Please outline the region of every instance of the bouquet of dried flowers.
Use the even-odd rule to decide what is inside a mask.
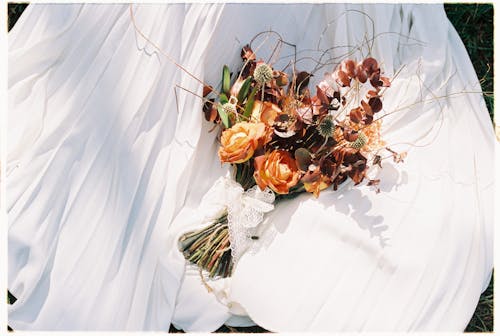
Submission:
[[[380,136],[381,119],[374,116],[383,109],[382,99],[392,80],[383,75],[378,61],[370,56],[361,60],[345,59],[315,87],[312,94],[309,85],[311,74],[304,71],[287,74],[258,59],[250,46],[246,44],[241,51],[243,66],[232,81],[230,68],[223,66],[221,93],[208,86],[204,88],[205,103],[203,109],[206,119],[222,127],[218,154],[221,162],[231,164],[234,172],[234,179],[245,190],[256,188],[274,193],[277,200],[306,192],[318,197],[324,189],[331,187],[335,190],[349,178],[357,185],[364,180],[369,165],[381,165],[381,151],[386,150],[395,158],[402,160],[403,156],[386,147]],[[205,228],[182,235],[179,240],[179,247],[186,259],[208,272],[210,278],[230,276],[233,268],[231,229],[227,210]],[[376,185],[378,180],[370,180],[368,185]],[[257,240],[258,236],[249,235],[248,239]]]

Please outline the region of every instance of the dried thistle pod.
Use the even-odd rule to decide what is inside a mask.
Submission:
[[[358,132],[356,140],[350,142],[350,147],[358,150],[362,148],[366,145],[368,141],[368,137],[362,132]]]
[[[319,133],[322,137],[327,138],[333,136],[334,130],[335,130],[335,126],[333,118],[331,115],[328,115],[322,119],[317,128]]]
[[[222,108],[227,115],[232,115],[236,114],[237,110],[236,109],[236,105],[238,101],[236,97],[232,96],[231,96],[228,102],[222,105]]]
[[[263,85],[270,82],[273,78],[273,71],[271,67],[267,64],[262,62],[262,63],[257,64],[257,65],[254,71],[254,75],[253,75],[256,82],[262,85]]]

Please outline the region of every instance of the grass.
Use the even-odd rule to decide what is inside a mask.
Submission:
[[[493,4],[445,4],[445,10],[448,17],[460,36],[468,52],[477,74],[480,80],[483,92],[487,92],[484,96],[491,117],[493,120],[493,109],[494,105],[493,88],[493,52],[494,48],[493,43]]]
[[[14,26],[18,19],[21,15],[22,13],[28,5],[28,3],[9,3],[8,6],[8,31],[10,31]]]
[[[479,303],[471,320],[466,328],[465,332],[493,332],[494,305],[493,276],[486,291],[481,295]]]
[[[494,10],[492,4],[445,4],[445,11],[450,21],[454,26],[461,38],[468,52],[476,72],[480,80],[485,100],[491,119],[493,120],[494,107],[493,84],[493,15]],[[479,303],[472,318],[465,331],[468,332],[493,332],[494,303],[493,280],[493,276],[486,291],[481,295]]]
[[[463,41],[472,61],[474,67],[480,79],[485,98],[486,104],[492,119],[494,106],[493,85],[493,4],[456,4],[446,3],[445,8],[447,16],[456,29]],[[471,320],[465,331],[468,332],[493,332],[493,326],[494,294],[493,290],[493,276],[487,289],[481,296],[479,303]],[[10,30],[15,24],[17,20],[26,7],[27,3],[9,3],[8,8],[8,29]],[[266,332],[266,330],[259,327],[241,328],[233,328],[223,326],[217,332],[225,333],[230,332]],[[12,303],[15,299],[9,292],[8,302]],[[170,332],[180,332],[174,328],[171,327]]]

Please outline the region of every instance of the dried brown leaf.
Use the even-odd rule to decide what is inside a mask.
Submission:
[[[389,78],[388,77],[380,76],[380,80],[382,83],[381,87],[382,86],[385,87],[389,87],[391,86],[391,82]]]
[[[371,76],[372,73],[378,70],[378,63],[374,58],[370,57],[369,57],[362,61],[362,63],[363,69],[367,72],[368,76]]]
[[[354,130],[346,128],[343,135],[345,139],[346,140],[350,142],[351,142],[355,141],[358,137],[358,132]]]
[[[364,100],[362,100],[361,103],[362,108],[366,115],[369,116],[373,116],[373,111],[370,105]]]
[[[256,55],[255,54],[252,50],[248,44],[244,46],[241,51],[241,58],[246,61],[247,60],[253,61],[256,59]]]
[[[369,99],[368,103],[374,113],[375,113],[379,112],[382,108],[383,107],[381,99],[378,97],[374,97]]]
[[[213,91],[213,88],[212,87],[208,85],[204,85],[203,90],[203,97],[205,97]]]
[[[352,109],[349,114],[349,117],[351,121],[355,123],[359,123],[362,120],[363,116],[361,107],[357,107],[357,108]]]
[[[337,83],[343,87],[349,86],[350,84],[350,79],[348,75],[343,71],[339,69],[338,69],[336,73],[337,75]]]
[[[361,83],[365,83],[366,82],[368,78],[368,74],[366,72],[363,68],[362,64],[358,64],[356,68],[356,77]]]
[[[350,59],[349,59],[342,61],[344,70],[346,73],[350,78],[354,78],[355,76],[356,65],[354,61]]]
[[[329,105],[329,100],[327,96],[323,90],[318,86],[316,86],[316,94],[322,104]]]
[[[311,154],[307,149],[303,148],[300,148],[296,150],[294,154],[297,166],[300,170],[304,171],[308,171],[309,167],[310,166],[312,162],[312,158]]]

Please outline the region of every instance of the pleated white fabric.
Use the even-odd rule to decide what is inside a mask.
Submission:
[[[231,279],[213,283],[214,288],[225,289],[234,307],[226,306],[202,285],[197,271],[185,263],[175,244],[179,234],[198,225],[216,209],[203,195],[229,168],[218,163],[216,137],[203,119],[198,98],[184,90],[173,91],[176,85],[200,94],[200,84],[171,63],[135,31],[127,5],[36,5],[30,5],[9,35],[9,87],[7,187],[9,228],[9,289],[19,300],[9,308],[9,325],[18,330],[168,330],[169,323],[188,331],[213,331],[226,322],[235,325],[257,324],[272,331],[368,331],[463,330],[473,313],[480,294],[489,281],[492,266],[493,186],[493,129],[481,94],[453,94],[481,90],[462,42],[446,18],[442,5],[214,4],[133,5],[138,27],[167,53],[205,82],[218,83],[223,63],[237,68],[240,47],[262,30],[273,29],[296,46],[300,56],[319,55],[315,50],[343,46],[330,51],[335,58],[363,43],[365,37],[376,35],[371,52],[389,76],[402,68],[384,100],[384,111],[399,111],[384,119],[383,136],[394,149],[410,151],[404,164],[384,163],[381,172],[380,194],[366,186],[343,185],[340,190],[323,192],[318,200],[306,195],[280,203],[266,216],[267,234],[274,237],[271,244],[266,244],[256,253],[243,255]],[[305,59],[297,65],[308,71],[315,62]],[[332,71],[332,65],[319,71],[314,80],[319,81],[322,71]],[[270,53],[269,43],[261,49],[262,54]],[[290,46],[283,54],[294,53]]]

